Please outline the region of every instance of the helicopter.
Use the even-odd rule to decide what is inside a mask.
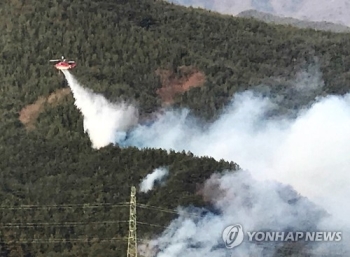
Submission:
[[[56,69],[61,70],[65,70],[72,69],[77,66],[75,61],[70,61],[66,60],[64,56],[62,56],[61,59],[54,59],[49,61],[52,62],[56,62],[56,64],[54,65]]]

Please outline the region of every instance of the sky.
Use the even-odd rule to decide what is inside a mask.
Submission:
[[[219,12],[225,14],[229,14],[236,15],[243,11],[251,9],[259,11],[266,12],[283,17],[291,17],[311,21],[325,21],[350,26],[350,16],[348,15],[350,11],[350,2],[346,0],[243,0],[245,1],[237,0],[169,0],[167,1],[186,6],[199,7]]]

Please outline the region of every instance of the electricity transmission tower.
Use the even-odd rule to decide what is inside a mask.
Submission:
[[[136,188],[137,187],[133,186],[131,187],[130,206],[129,226],[128,246],[127,253],[127,257],[137,257],[137,242],[136,223]]]

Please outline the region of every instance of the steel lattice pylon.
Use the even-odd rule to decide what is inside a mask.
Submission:
[[[129,227],[128,246],[127,253],[127,257],[137,257],[137,241],[136,222],[136,187],[132,186],[131,188],[130,205]]]

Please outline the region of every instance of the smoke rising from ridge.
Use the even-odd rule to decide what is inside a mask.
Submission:
[[[217,209],[216,213],[204,211],[198,208],[187,208],[179,211],[179,217],[173,221],[159,237],[148,242],[148,246],[141,244],[139,248],[143,255],[151,249],[156,248],[158,252],[156,257],[180,257],[205,256],[216,257],[233,256],[264,256],[269,257],[274,255],[277,249],[282,247],[281,243],[262,242],[260,245],[249,241],[246,235],[242,244],[233,249],[225,249],[222,239],[222,232],[226,226],[234,224],[242,224],[244,231],[314,231],[318,229],[318,225],[326,215],[318,208],[305,198],[301,197],[291,188],[272,181],[258,181],[252,178],[249,172],[240,170],[236,172],[228,171],[222,174],[214,174],[205,183],[202,194]],[[303,253],[323,254],[333,252],[340,253],[339,243],[331,243],[326,251],[319,246],[312,243],[304,249]],[[288,253],[292,249],[287,247],[284,251]],[[277,256],[288,256],[283,254]]]
[[[90,90],[81,86],[69,71],[62,70],[67,80],[75,99],[75,104],[82,114],[84,118],[84,132],[88,133],[91,140],[93,148],[99,149],[125,136],[125,132],[131,127],[137,123],[138,119],[138,110],[132,105],[127,104],[123,102],[119,103],[110,103],[103,95],[97,94]]]
[[[185,150],[200,156],[212,156],[218,160],[222,158],[226,160],[236,162],[242,167],[250,171],[253,177],[263,185],[266,180],[274,180],[291,186],[298,192],[320,206],[333,216],[320,220],[315,226],[320,230],[344,231],[343,242],[349,240],[350,223],[348,217],[350,213],[350,206],[347,199],[350,192],[350,174],[348,170],[350,163],[349,155],[350,149],[350,95],[340,96],[329,96],[319,99],[309,108],[300,111],[297,119],[277,118],[267,118],[265,114],[277,106],[267,98],[250,92],[246,92],[235,96],[231,104],[223,113],[218,120],[205,129],[189,123],[192,119],[190,114],[185,111],[168,112],[151,126],[138,126],[122,144],[143,147],[159,147],[168,149]],[[170,239],[169,235],[164,234],[159,240],[169,239],[168,246],[163,246],[165,250],[164,255],[160,254],[157,256],[195,256],[196,251],[187,243],[190,238],[184,240],[180,250],[171,254],[169,249],[182,244]],[[263,218],[283,221],[282,217],[273,218],[269,212],[258,206],[264,203],[270,206],[271,200],[265,202],[262,197],[251,201],[255,208],[260,208],[261,213],[255,215],[246,215],[255,222],[258,215]],[[293,215],[287,213],[288,208],[276,200],[276,207],[273,212],[286,214],[286,218]],[[248,219],[241,220],[241,214],[234,216],[229,216],[227,220],[244,225],[250,224]],[[190,221],[186,220],[186,225],[181,222],[173,228],[174,233],[180,233],[183,226],[188,228]],[[216,256],[208,249],[200,248],[197,256]],[[197,237],[198,231],[207,230],[212,228],[193,225],[193,232]],[[244,249],[240,246],[243,255],[260,249]],[[228,208],[242,208],[243,202],[239,202]],[[273,229],[270,225],[262,227],[266,229]],[[217,233],[213,240],[220,238]],[[288,225],[286,221],[280,229]],[[236,192],[236,196],[245,192]],[[329,246],[320,245],[329,250]],[[274,189],[265,184],[269,190]],[[297,225],[290,222],[289,226]],[[200,223],[209,221],[203,219]],[[258,228],[259,223],[253,223]],[[305,216],[311,215],[306,211]],[[322,251],[318,248],[314,250]]]
[[[153,170],[153,172],[149,174],[141,181],[140,186],[140,191],[143,192],[147,192],[153,189],[155,182],[160,182],[168,175],[169,171],[168,169],[164,167],[160,167]]]
[[[291,184],[297,191],[324,207],[330,208],[344,219],[350,212],[350,208],[346,203],[347,196],[350,191],[346,185],[350,178],[346,168],[350,166],[348,155],[350,151],[350,101],[350,95],[342,96],[330,96],[319,99],[308,109],[299,111],[299,116],[295,119],[266,117],[267,112],[279,107],[268,98],[248,91],[235,96],[232,102],[221,115],[219,119],[205,129],[200,126],[193,125],[191,116],[187,110],[166,112],[151,126],[138,125],[130,134],[126,141],[118,142],[125,146],[151,147],[190,151],[199,156],[209,156],[236,162],[242,167],[252,172],[253,176],[258,179],[274,179],[283,183]],[[346,213],[343,208],[347,208]]]
[[[328,96],[316,99],[312,105],[299,110],[294,110],[296,117],[278,116],[271,117],[269,113],[279,108],[280,98],[272,98],[253,91],[246,91],[235,96],[216,121],[204,127],[191,114],[188,109],[170,110],[161,115],[150,125],[138,124],[128,131],[127,137],[115,138],[115,130],[126,132],[137,120],[128,119],[128,109],[116,108],[118,115],[110,116],[107,124],[115,124],[105,127],[93,126],[89,129],[96,132],[89,135],[95,146],[98,141],[100,147],[115,142],[122,146],[151,147],[189,151],[199,156],[211,156],[218,160],[223,159],[236,162],[247,171],[213,176],[206,184],[215,183],[223,194],[213,193],[208,185],[204,188],[203,193],[222,214],[209,213],[197,219],[189,218],[185,210],[178,219],[174,220],[163,234],[152,243],[162,250],[157,256],[184,256],[225,256],[226,251],[221,243],[221,233],[226,225],[240,223],[249,230],[269,229],[278,231],[291,228],[343,231],[343,243],[349,240],[350,223],[348,219],[350,208],[347,199],[350,189],[347,185],[350,180],[350,173],[346,170],[350,165],[348,154],[350,150],[350,95],[340,96]],[[84,116],[84,126],[98,121],[95,108],[104,113],[112,113],[111,105],[106,99],[97,101],[91,100],[97,95],[81,87],[68,77],[77,105]],[[323,82],[313,76],[300,76],[297,81],[295,98],[322,87]],[[262,251],[270,251],[267,256],[272,256],[271,252],[276,250],[276,246],[269,250],[247,242],[236,249],[243,255],[265,256]],[[314,245],[313,254],[321,252],[323,247],[329,250],[332,245],[328,244]],[[309,201],[323,208],[331,216],[322,216]],[[300,194],[308,199],[298,198],[293,190],[284,185],[289,185]],[[104,140],[96,140],[99,131],[103,131]],[[214,195],[221,196],[213,199]]]

